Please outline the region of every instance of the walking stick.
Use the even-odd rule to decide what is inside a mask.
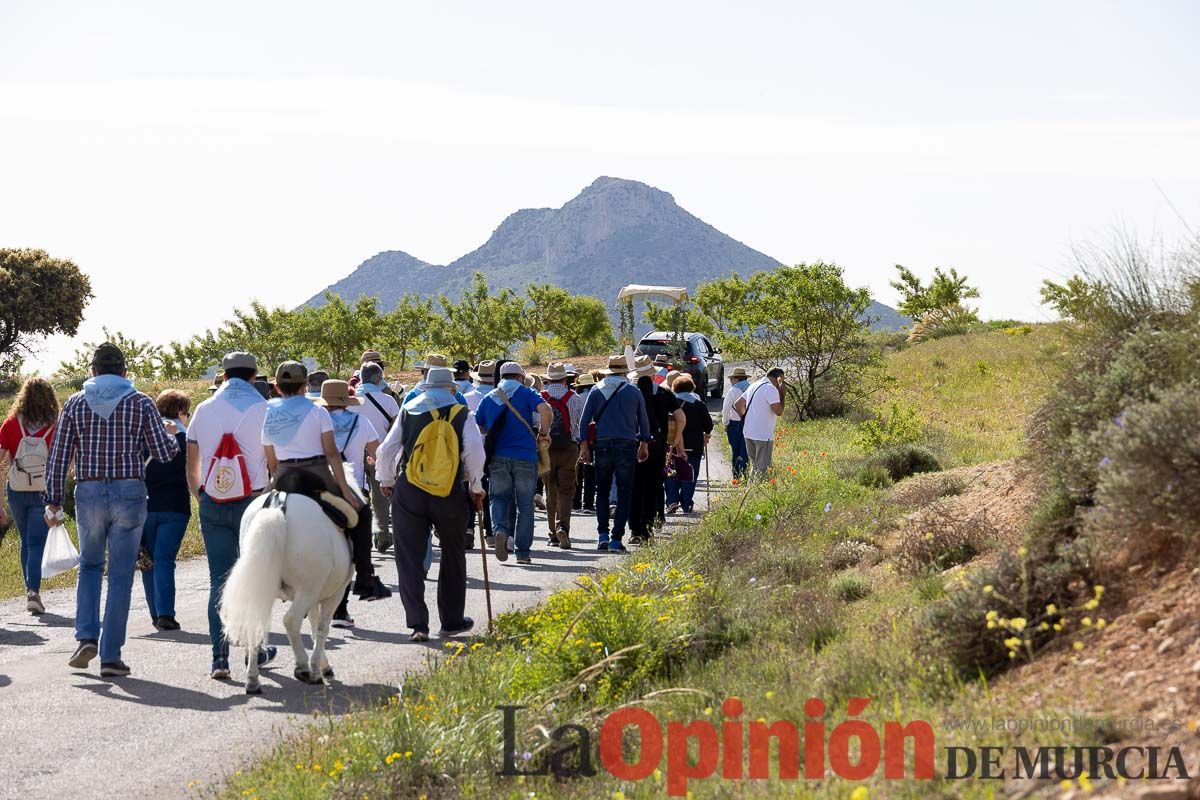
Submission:
[[[706,440],[704,447],[704,460],[705,468],[706,490],[706,509],[710,509],[711,505],[711,485],[709,469],[708,444]]]
[[[478,529],[480,538],[483,573],[483,578],[488,619],[488,629],[490,634],[493,622],[493,615],[490,591],[490,585],[487,562],[487,548],[482,509],[477,510]]]

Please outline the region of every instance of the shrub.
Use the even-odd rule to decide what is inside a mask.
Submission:
[[[859,426],[856,444],[867,453],[894,445],[917,442],[922,437],[922,426],[917,410],[911,407],[903,407],[892,401],[888,413],[866,421]]]
[[[859,469],[855,474],[854,478],[857,483],[870,488],[885,489],[891,487],[893,483],[890,473],[884,466],[877,464],[865,466]]]
[[[845,602],[853,602],[864,598],[870,595],[873,590],[869,579],[864,576],[853,573],[846,573],[836,577],[832,582],[830,588],[834,595]]]
[[[879,554],[879,549],[870,543],[858,540],[846,540],[835,543],[826,554],[826,565],[830,570],[839,571],[866,562],[874,561]]]
[[[903,539],[897,549],[896,559],[899,566],[906,571],[918,574],[932,569],[940,571],[968,562],[981,552],[989,543],[996,541],[996,529],[985,511],[968,516],[963,516],[943,506],[934,505],[920,515],[914,523],[914,531]]]
[[[904,444],[887,448],[874,455],[868,462],[868,466],[878,465],[886,469],[893,481],[897,482],[918,473],[941,471],[940,463],[934,454],[926,448],[911,444]]]
[[[931,605],[925,612],[923,625],[917,629],[924,630],[928,648],[946,655],[958,673],[965,679],[977,678],[981,671],[991,675],[1006,667],[1011,660],[1000,638],[987,628],[987,612],[994,609],[1010,617],[1020,617],[1024,611],[1010,604],[1000,603],[984,587],[1020,587],[1022,580],[1022,566],[1014,555],[1005,552],[998,562],[970,574],[962,585],[947,594],[946,598]]]
[[[955,303],[930,311],[914,323],[907,338],[908,344],[915,344],[925,341],[968,333],[979,325],[979,320],[975,311],[963,305]]]

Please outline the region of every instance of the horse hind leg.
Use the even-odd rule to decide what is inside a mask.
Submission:
[[[309,617],[314,635],[314,650],[311,657],[310,668],[314,675],[321,675],[322,679],[327,682],[334,678],[334,672],[328,661],[326,645],[330,633],[332,618],[341,600],[341,592],[334,596],[323,599]]]
[[[318,598],[306,593],[298,592],[283,619],[286,632],[294,653],[295,665],[294,675],[296,679],[304,683],[310,684],[322,682],[320,676],[310,669],[308,655],[303,645],[301,628],[302,622],[318,602]]]
[[[248,649],[248,663],[245,686],[245,693],[248,695],[262,695],[262,690],[259,678],[258,647],[252,647]]]

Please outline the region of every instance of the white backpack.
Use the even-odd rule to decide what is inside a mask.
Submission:
[[[21,423],[22,437],[12,461],[8,477],[9,486],[13,491],[29,492],[33,491],[44,492],[46,488],[46,477],[49,453],[48,438],[52,430],[52,425],[40,436],[29,435],[23,423]]]

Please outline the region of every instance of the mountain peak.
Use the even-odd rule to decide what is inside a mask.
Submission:
[[[640,181],[607,176],[601,176],[594,181],[577,196],[574,200],[605,193],[622,193],[661,197],[673,204],[675,203],[674,197],[667,192]]]

